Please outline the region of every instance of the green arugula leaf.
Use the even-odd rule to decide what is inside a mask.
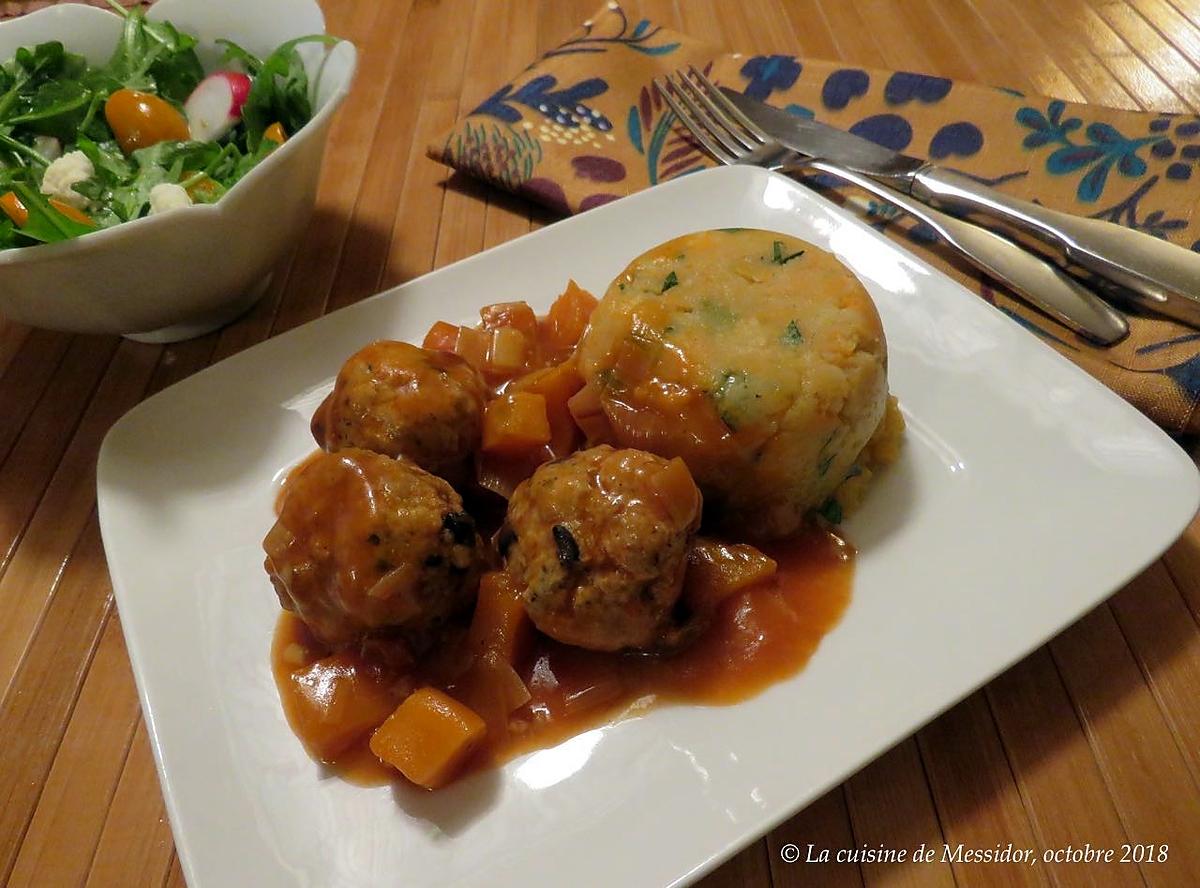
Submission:
[[[337,38],[324,35],[313,35],[294,39],[283,44],[264,60],[256,75],[242,112],[242,119],[246,129],[246,146],[252,154],[258,151],[265,129],[273,123],[279,122],[287,134],[293,134],[312,118],[312,109],[308,77],[301,58],[296,48],[305,43],[322,43],[329,47],[337,42]]]
[[[109,75],[125,87],[153,92],[178,104],[183,104],[205,74],[195,52],[196,38],[180,32],[168,22],[148,22],[142,9],[126,9],[114,0],[108,0],[109,4],[125,18],[121,37],[105,69]]]
[[[222,58],[223,65],[238,62],[243,66],[247,74],[253,78],[263,66],[262,60],[231,40],[225,39],[218,39],[216,43],[226,48]]]
[[[53,136],[64,141],[72,140],[87,111],[93,95],[76,80],[49,80],[40,85],[20,103],[21,107],[19,112],[9,117],[5,124],[24,129],[33,134]]]

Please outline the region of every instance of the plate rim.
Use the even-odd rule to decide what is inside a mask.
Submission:
[[[908,731],[849,766],[830,774],[807,798],[780,806],[780,811],[739,830],[731,830],[721,847],[669,882],[672,888],[693,883],[820,797],[825,792],[918,731],[1067,628],[1093,608],[1100,606],[1152,563],[1178,539],[1200,507],[1200,470],[1175,440],[1130,403],[1032,333],[1024,341],[1043,350],[1110,405],[1123,412],[1128,419],[1158,437],[1188,471],[1191,510],[1157,552],[1127,572],[1123,580],[1096,600],[1084,604],[1073,616],[1031,639],[1018,653],[961,694],[950,699]],[[551,236],[582,217],[576,215],[430,271],[262,341],[206,367],[137,403],[110,427],[100,447],[96,472],[97,506],[102,539],[118,612],[133,593],[125,589],[125,578],[113,569],[115,544],[111,544],[114,505],[104,490],[114,451],[125,431],[142,420],[142,416],[185,395],[191,386],[245,362],[255,362],[264,351],[303,339],[332,317],[378,300],[392,299],[420,282],[426,284],[446,272],[484,262],[518,243],[529,243]],[[144,658],[136,653],[139,641],[130,635],[130,623],[122,619],[123,632],[161,788],[181,866],[190,884],[195,884],[194,855],[189,836],[182,833],[180,803],[175,786],[166,772],[155,710],[146,687]],[[961,291],[979,312],[1022,326],[901,242],[886,237],[845,207],[839,206],[811,188],[804,191],[824,211],[901,251],[923,271]],[[657,191],[697,188],[696,182],[711,178],[743,178],[747,189],[773,178],[796,184],[794,179],[755,167],[738,166],[713,168],[676,179],[588,211],[586,218],[620,218],[639,197]]]

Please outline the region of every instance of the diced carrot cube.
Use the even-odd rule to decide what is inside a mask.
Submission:
[[[594,296],[581,288],[571,279],[565,291],[555,300],[543,324],[543,338],[549,352],[566,352],[575,347],[583,333],[598,302]]]
[[[425,687],[412,693],[376,731],[370,741],[370,748],[377,757],[394,767],[413,783],[432,790],[445,785],[455,778],[486,736],[487,727],[483,719],[468,707],[435,688]]]
[[[427,349],[438,351],[454,352],[458,339],[459,327],[443,321],[438,321],[430,328],[423,341],[422,346]]]
[[[10,191],[0,195],[0,208],[18,228],[22,227],[28,222],[29,214],[24,204],[14,192]]]
[[[296,724],[297,734],[305,739],[307,748],[314,757],[325,762],[331,762],[382,723],[395,708],[396,700],[389,688],[344,655],[338,654],[318,660],[307,668],[291,673],[292,686],[289,715]]]
[[[467,646],[474,654],[481,657],[492,651],[504,662],[514,666],[524,657],[532,640],[532,625],[525,608],[521,592],[511,575],[502,571],[490,571],[481,577],[476,607],[468,635]]]
[[[551,440],[551,428],[547,417],[546,400],[541,394],[526,392],[509,392],[487,403],[484,416],[482,450],[486,453],[519,454],[543,446]]]
[[[688,555],[688,564],[682,594],[696,612],[708,612],[727,598],[751,586],[769,579],[777,573],[777,562],[749,544],[729,544],[697,537]]]
[[[550,445],[555,457],[565,457],[575,450],[579,442],[579,433],[568,405],[569,400],[585,385],[573,358],[559,364],[532,372],[513,381],[508,388],[508,392],[529,392],[541,394],[545,400],[547,416],[551,430]]]

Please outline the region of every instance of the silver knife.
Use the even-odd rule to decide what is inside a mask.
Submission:
[[[1001,193],[968,177],[917,158],[889,150],[863,138],[816,121],[798,117],[724,87],[720,89],[743,114],[785,146],[804,155],[825,158],[869,176],[938,209],[982,223],[997,224],[1011,232],[1029,236],[1049,250],[1059,264],[1097,284],[1106,284],[1105,295],[1120,295],[1137,306],[1200,328],[1200,254],[1144,233],[1107,222],[1070,215]]]

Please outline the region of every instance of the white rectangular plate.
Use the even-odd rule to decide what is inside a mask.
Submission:
[[[1155,558],[1182,530],[1200,501],[1197,472],[1183,451],[1134,409],[978,298],[846,213],[783,176],[736,167],[692,175],[555,225],[328,316],[231,358],[147,400],[114,426],[99,457],[99,507],[110,570],[183,866],[191,888],[313,885],[664,886],[693,879],[813,799],[1094,606]],[[279,607],[262,568],[261,539],[270,525],[278,475],[313,448],[308,417],[344,359],[367,341],[387,337],[418,341],[433,320],[472,322],[483,303],[526,299],[543,311],[570,277],[599,294],[631,258],[661,241],[698,229],[737,226],[767,228],[795,235],[833,251],[860,276],[879,306],[889,343],[891,384],[910,422],[904,456],[880,480],[847,531],[860,550],[851,605],[803,672],[742,704],[728,707],[675,706],[589,732],[438,792],[351,786],[327,775],[306,756],[284,721],[270,673],[268,648]]]

